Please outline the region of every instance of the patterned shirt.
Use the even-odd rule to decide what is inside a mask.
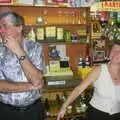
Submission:
[[[16,55],[12,52],[6,47],[4,46],[0,46],[0,80],[7,80],[17,82],[27,82],[26,76],[25,75],[22,69],[19,61]],[[40,91],[41,90],[33,90],[29,91],[13,93],[0,93],[0,101],[6,104],[10,104],[16,106],[24,106],[28,105],[32,103],[41,96]],[[23,41],[24,45],[24,49],[26,52],[30,61],[39,69],[44,71],[45,66],[44,62],[43,51],[42,47],[39,43],[31,41],[32,40],[25,40]]]

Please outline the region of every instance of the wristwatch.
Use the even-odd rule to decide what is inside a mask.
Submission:
[[[21,61],[25,60],[27,56],[25,55],[19,57],[19,61]]]

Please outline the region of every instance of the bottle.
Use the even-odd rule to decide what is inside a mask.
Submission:
[[[82,68],[83,66],[82,67],[82,62],[81,60],[78,64],[78,68]]]
[[[82,61],[82,67],[85,68],[86,66],[86,62],[84,58]]]
[[[83,59],[80,55],[78,62],[78,68],[83,68],[82,63]]]
[[[67,42],[71,41],[71,35],[70,31],[66,30],[64,30],[64,32],[63,36],[65,41]]]
[[[120,12],[118,12],[117,15],[117,23],[116,23],[119,28],[120,26]]]
[[[56,96],[56,102],[58,107],[60,107],[62,103],[60,97],[58,93]]]
[[[45,100],[45,106],[46,116],[49,116],[50,115],[50,111],[49,113],[50,110],[50,107],[49,102],[47,97]]]
[[[108,23],[108,24],[112,26],[116,24],[116,12],[110,12]]]
[[[65,102],[67,98],[67,94],[68,93],[64,92],[62,98],[62,102]]]
[[[85,59],[85,67],[88,67],[86,68],[90,67],[90,62],[89,58],[90,60],[89,56],[86,56]]]
[[[87,60],[85,64],[87,65],[84,67],[89,68],[90,66],[90,64]]]
[[[59,94],[56,95],[55,106],[55,116],[56,116],[61,106],[62,102],[60,98]]]

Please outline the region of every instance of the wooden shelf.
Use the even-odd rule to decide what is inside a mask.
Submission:
[[[86,24],[64,24],[66,23],[62,24],[57,23],[55,24],[39,24],[35,23],[37,24],[26,24],[26,28],[27,26],[30,27],[39,27],[52,26],[58,26],[62,27],[67,26],[71,26],[75,27],[79,25],[81,25],[78,27],[88,27],[90,25]]]
[[[71,118],[85,118],[86,116],[86,114],[84,113],[79,113],[81,114],[77,114],[65,115],[64,118],[60,119],[62,120],[65,120]],[[56,116],[49,116],[51,117],[47,117],[46,120],[56,120]]]
[[[59,89],[61,88],[55,89],[56,88],[50,89],[51,88],[47,89],[46,88],[42,91],[45,92],[51,92],[49,93],[56,92],[60,92],[68,90],[66,91],[72,91],[74,89],[72,88],[63,88]]]
[[[42,16],[47,22],[47,23],[52,25],[53,24],[63,24],[64,26],[64,23],[68,24],[72,23],[77,24],[75,23],[79,24],[77,23],[83,24],[83,23],[87,25],[88,24],[90,24],[90,8],[88,7],[76,8],[56,7],[58,8],[52,7],[45,7],[29,6],[1,6],[0,9],[1,12],[7,11],[11,11],[11,10],[16,12],[20,14],[25,17],[26,24],[36,24],[36,18]],[[71,20],[75,19],[74,20],[74,21]],[[79,21],[81,22],[78,22]]]
[[[36,41],[39,42],[43,44],[44,45],[48,44],[46,45],[52,44],[59,44],[57,45],[62,44],[67,44],[65,45],[69,44],[67,45],[71,44],[69,45],[73,44],[72,45],[78,44],[85,45],[83,44],[87,45],[89,44],[89,43],[85,41],[81,42],[82,41],[74,42],[70,41],[72,42],[61,41],[53,40],[54,41],[50,40],[52,41],[44,40],[43,41],[41,40],[42,41],[38,40]]]

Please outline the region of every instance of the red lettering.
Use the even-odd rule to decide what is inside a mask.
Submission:
[[[116,7],[116,2],[113,2],[113,7]]]
[[[109,6],[108,2],[104,2],[104,7],[108,7]]]
[[[107,7],[112,7],[112,3],[110,2],[109,1],[109,6]]]
[[[118,7],[120,7],[120,1],[118,4]]]

